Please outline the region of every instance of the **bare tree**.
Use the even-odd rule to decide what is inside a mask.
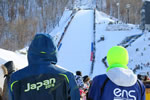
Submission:
[[[129,22],[135,24],[139,24],[140,22],[140,11],[142,4],[142,0],[106,0],[106,7],[105,9],[107,10],[104,10],[106,13],[111,15],[117,18],[118,14],[119,14],[120,14],[120,20],[122,20],[124,22],[128,22],[129,19]],[[118,12],[117,3],[119,1],[120,1],[119,6],[120,6],[119,9],[119,13]],[[130,5],[129,9],[128,7],[127,9],[127,5]],[[97,0],[100,1],[102,0]]]
[[[66,7],[71,4],[72,6],[74,1],[75,0],[0,0],[0,48],[3,48],[11,50],[15,50],[23,48],[24,46],[28,44],[31,40],[33,36],[36,32],[50,32],[58,23]]]

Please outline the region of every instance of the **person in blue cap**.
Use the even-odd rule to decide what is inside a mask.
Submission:
[[[107,69],[107,70],[106,74],[101,75],[97,76],[93,79],[91,87],[89,91],[89,95],[88,96],[89,100],[145,100],[145,88],[142,82],[138,80],[136,75],[134,74],[132,70],[129,69],[127,65],[128,63],[128,59],[129,59],[127,50],[123,47],[119,46],[114,46],[108,51],[107,56],[107,61],[109,66]]]
[[[49,34],[36,34],[34,38],[29,47],[28,53],[27,58],[28,56],[28,66],[20,70],[19,70],[12,74],[9,84],[9,88],[10,92],[9,95],[9,100],[79,100],[80,98],[79,90],[75,81],[74,75],[70,72],[58,67],[56,64],[57,62],[57,50],[52,38]]]

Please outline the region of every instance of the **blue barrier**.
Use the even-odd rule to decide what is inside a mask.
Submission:
[[[94,49],[93,45],[93,42],[91,42],[91,52],[93,52],[93,47]]]
[[[62,45],[62,44],[61,42],[58,48],[58,52],[59,51]]]
[[[91,54],[90,61],[93,61],[93,53],[94,55],[93,50],[94,46],[92,41],[91,43]]]

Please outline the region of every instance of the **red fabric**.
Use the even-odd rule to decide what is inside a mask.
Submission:
[[[93,58],[93,52],[91,52],[91,57],[90,59],[92,62]]]
[[[81,97],[84,93],[85,94],[84,90],[80,89],[79,88],[80,94]]]
[[[83,99],[81,100],[86,100],[86,93],[83,91],[85,90],[79,89],[81,98]]]

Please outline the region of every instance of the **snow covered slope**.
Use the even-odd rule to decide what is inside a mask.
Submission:
[[[73,72],[80,70],[83,72],[83,75],[89,75],[91,67],[90,54],[91,44],[93,37],[93,12],[92,10],[80,10],[75,16],[66,33],[62,41],[62,45],[59,52],[58,60],[58,64],[63,67],[72,71]],[[115,19],[109,19],[111,18],[107,15],[101,12],[96,11],[96,57],[95,61],[96,60],[94,68],[93,77],[96,75],[102,74],[106,72],[106,68],[102,62],[102,57],[103,59],[106,55],[108,50],[113,46],[120,44],[124,38],[125,39],[128,36],[130,36],[141,33],[141,31],[136,28],[136,27],[132,25],[116,24],[111,25],[112,28],[119,26],[125,27],[121,31],[120,28],[118,30],[114,31],[107,31],[107,27],[111,26],[108,24],[111,23],[115,23]],[[106,39],[105,40],[100,42],[98,42],[102,36]],[[127,26],[129,30],[126,30]]]
[[[127,48],[129,52],[130,56],[130,60],[129,65],[135,72],[135,73],[139,74],[137,73],[143,74],[147,74],[148,71],[150,74],[150,32],[146,32],[145,34],[144,32],[144,35],[133,43],[132,44],[131,46]]]
[[[84,70],[84,73],[89,73],[90,64],[90,59],[91,47],[92,37],[93,29],[92,31],[93,23],[93,10],[81,10],[76,14],[69,27],[62,41],[62,45],[59,52],[58,57],[58,64],[74,72],[78,70]]]
[[[83,75],[89,75],[91,67],[91,63],[90,59],[91,53],[91,43],[93,40],[93,10],[81,10],[76,13],[76,14],[69,26],[62,41],[62,45],[59,51],[58,52],[58,65],[59,65],[75,73],[75,71],[80,70],[82,71]],[[107,15],[101,12],[96,11],[96,54],[94,70],[92,77],[96,76],[97,75],[102,74],[106,72],[106,68],[102,62],[102,58],[106,57],[107,52],[111,47],[121,43],[122,40],[129,36],[142,33],[142,32],[135,27],[130,25],[126,25],[124,26],[132,27],[130,30],[124,30],[108,31],[106,27],[110,27],[109,24],[111,23],[115,23],[115,19],[109,19],[111,18]],[[128,47],[130,59],[131,59],[129,65],[130,68],[134,69],[136,64],[140,64],[141,63],[146,64],[149,60],[149,34],[147,33],[141,37],[130,46],[132,47]],[[0,65],[5,63],[6,61],[13,60],[15,64],[15,65],[18,69],[22,68],[28,64],[27,61],[26,55],[22,55],[18,53],[0,49]],[[71,14],[71,11],[67,11],[66,14],[65,12],[59,26],[53,31],[53,35],[56,39],[55,35],[57,35],[59,38],[63,32],[62,31],[69,19]],[[118,24],[112,24],[111,26],[113,28],[117,26]],[[104,37],[104,41],[100,41],[100,37]],[[136,48],[139,48],[139,52],[135,52]],[[0,77],[4,77],[3,76],[1,71],[0,76]],[[120,24],[119,23],[120,27],[125,25]],[[55,39],[57,43],[58,42],[58,38],[57,40]],[[64,27],[63,25],[64,22]]]

